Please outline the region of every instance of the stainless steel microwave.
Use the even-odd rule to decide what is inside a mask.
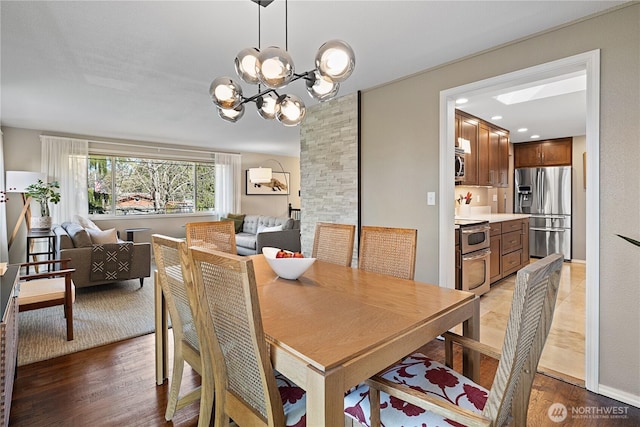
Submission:
[[[456,147],[455,150],[455,182],[460,183],[464,181],[465,175],[465,154],[464,149]]]

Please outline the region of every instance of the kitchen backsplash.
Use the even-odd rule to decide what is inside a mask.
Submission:
[[[456,213],[457,215],[459,204],[457,201],[462,195],[463,199],[468,193],[471,193],[471,199],[470,208],[477,213],[499,213],[512,212],[512,209],[508,209],[505,207],[504,196],[506,191],[510,189],[470,186],[464,186],[456,185],[454,191],[454,196],[452,200],[456,209]],[[485,212],[488,208],[489,212]],[[494,202],[494,195],[496,200]],[[481,209],[477,208],[485,207]]]

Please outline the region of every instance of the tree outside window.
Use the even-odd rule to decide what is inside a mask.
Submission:
[[[215,180],[215,165],[211,163],[125,157],[91,155],[89,159],[88,184],[90,214],[123,215],[190,213],[214,210]]]

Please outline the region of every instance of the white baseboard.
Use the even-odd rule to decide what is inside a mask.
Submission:
[[[609,386],[599,385],[598,389],[598,393],[605,396],[627,404],[640,408],[640,396],[625,392]]]

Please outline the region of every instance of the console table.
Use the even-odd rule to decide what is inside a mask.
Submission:
[[[0,426],[8,426],[16,364],[18,337],[18,323],[17,319],[18,307],[18,298],[19,284],[18,286],[19,269],[19,265],[9,265],[4,275],[0,276],[0,310],[2,314],[2,320],[0,324]]]

